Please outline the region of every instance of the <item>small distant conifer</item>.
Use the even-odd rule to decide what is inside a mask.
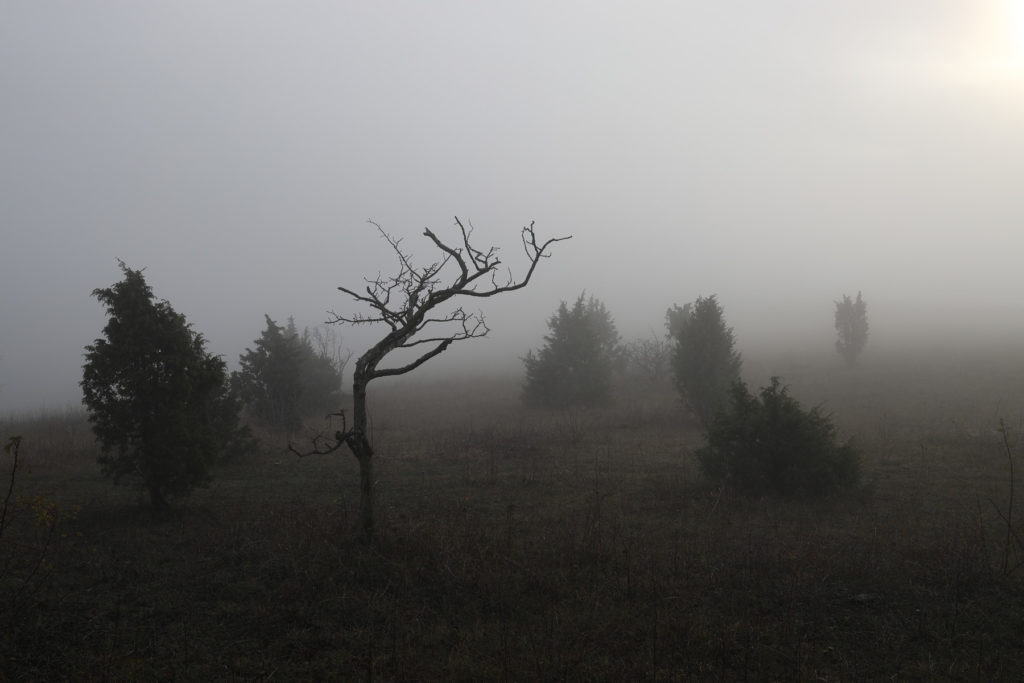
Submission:
[[[844,294],[842,301],[836,301],[835,326],[838,336],[836,343],[837,351],[849,365],[854,365],[866,345],[869,328],[867,316],[867,306],[859,291],[855,300]]]
[[[596,406],[607,404],[611,398],[611,384],[614,365],[619,354],[619,336],[610,313],[600,300],[581,294],[571,307],[563,301],[553,316],[548,320],[549,334],[545,336],[545,346],[536,352],[530,350],[523,359],[526,370],[526,380],[522,396],[523,404],[532,407]]]
[[[709,425],[715,414],[727,401],[730,387],[739,377],[742,362],[740,354],[734,350],[734,336],[732,328],[726,326],[722,309],[714,295],[700,298],[679,308],[678,304],[666,312],[666,325],[674,345],[671,358],[675,381],[681,395],[705,426]]]

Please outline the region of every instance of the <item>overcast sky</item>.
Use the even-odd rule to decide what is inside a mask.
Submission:
[[[666,307],[716,293],[742,347],[819,336],[830,345],[834,298],[864,290],[876,347],[924,326],[948,335],[991,334],[1024,341],[1024,3],[976,0],[722,0],[695,2],[345,2],[0,0],[0,413],[78,404],[83,347],[101,334],[105,314],[90,292],[120,279],[116,258],[144,271],[157,296],[168,299],[231,365],[263,328],[263,314],[316,326],[330,310],[355,311],[336,288],[391,269],[393,260],[366,219],[377,221],[424,261],[434,259],[422,228],[451,236],[454,215],[473,222],[481,243],[497,244],[514,272],[523,262],[517,231],[534,219],[542,236],[575,235],[557,246],[527,291],[480,302],[492,327],[491,338],[451,349],[436,364],[447,371],[491,358],[509,361],[540,344],[546,316],[584,289],[605,301],[625,337],[661,332]],[[360,331],[339,330],[358,356],[370,338]]]

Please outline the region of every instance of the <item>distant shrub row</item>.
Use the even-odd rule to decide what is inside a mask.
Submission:
[[[610,403],[613,369],[632,363],[654,377],[668,364],[680,396],[707,429],[707,445],[695,453],[705,476],[748,494],[772,493],[791,496],[813,496],[857,484],[860,476],[860,456],[849,442],[840,446],[832,420],[815,408],[805,411],[776,378],[755,397],[740,379],[742,360],[735,348],[734,330],[726,325],[722,309],[715,297],[699,297],[695,302],[670,308],[666,314],[668,344],[646,343],[622,346],[610,313],[601,301],[581,294],[572,307],[563,302],[548,322],[549,331],[543,348],[525,355],[526,381],[521,399],[529,407],[597,406]],[[847,296],[836,305],[837,350],[851,364],[863,348],[867,334],[866,307],[859,293],[855,302]]]

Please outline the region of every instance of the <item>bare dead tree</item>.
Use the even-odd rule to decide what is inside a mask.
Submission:
[[[625,346],[625,352],[631,366],[646,377],[651,382],[655,382],[667,376],[667,369],[671,353],[671,347],[667,340],[653,332],[650,338],[636,338]]]
[[[318,326],[308,333],[310,341],[313,346],[315,352],[319,357],[328,359],[337,372],[339,377],[343,382],[345,371],[353,355],[352,350],[343,347],[343,341],[334,328]]]
[[[372,541],[374,534],[374,503],[373,450],[368,434],[367,385],[376,378],[407,374],[447,350],[452,343],[485,336],[490,332],[482,312],[470,312],[453,302],[459,297],[487,298],[527,287],[540,260],[549,257],[549,246],[572,236],[552,238],[539,243],[532,222],[521,230],[521,241],[529,263],[524,277],[517,281],[509,271],[501,276],[497,247],[492,246],[483,251],[472,246],[473,223],[468,228],[456,217],[461,240],[452,247],[427,228],[423,234],[440,253],[438,260],[426,266],[415,266],[399,239],[388,233],[377,222],[370,221],[394,252],[398,261],[397,275],[366,278],[363,292],[343,287],[337,288],[370,311],[351,314],[331,313],[330,324],[385,324],[390,331],[356,360],[353,376],[353,413],[350,427],[343,411],[334,415],[341,417],[342,427],[330,438],[314,437],[311,449],[303,452],[290,445],[290,450],[300,456],[332,453],[346,444],[360,464],[360,530],[365,541]],[[378,367],[388,355],[399,349],[416,349],[420,354],[407,363],[390,367]]]

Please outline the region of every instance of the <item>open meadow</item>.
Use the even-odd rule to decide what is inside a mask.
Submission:
[[[834,354],[747,357],[743,373],[753,389],[779,374],[806,408],[824,402],[844,438],[853,437],[863,456],[863,485],[854,491],[810,501],[739,497],[702,480],[692,453],[704,437],[668,382],[623,384],[613,408],[564,412],[529,411],[519,405],[520,378],[432,381],[415,377],[370,387],[378,483],[378,543],[365,547],[353,533],[358,512],[358,467],[348,452],[299,459],[287,453],[283,436],[262,433],[262,451],[217,467],[211,485],[176,503],[171,519],[154,521],[139,490],[101,479],[89,427],[78,411],[1,420],[4,440],[20,434],[23,467],[16,475],[0,542],[0,680],[449,680],[730,680],[1020,680],[1024,673],[1024,461],[1016,444],[1024,430],[1024,351],[912,349],[866,355],[860,368],[845,368]],[[1016,459],[1017,490],[1012,493],[1011,456]],[[10,485],[8,454],[2,489]]]

